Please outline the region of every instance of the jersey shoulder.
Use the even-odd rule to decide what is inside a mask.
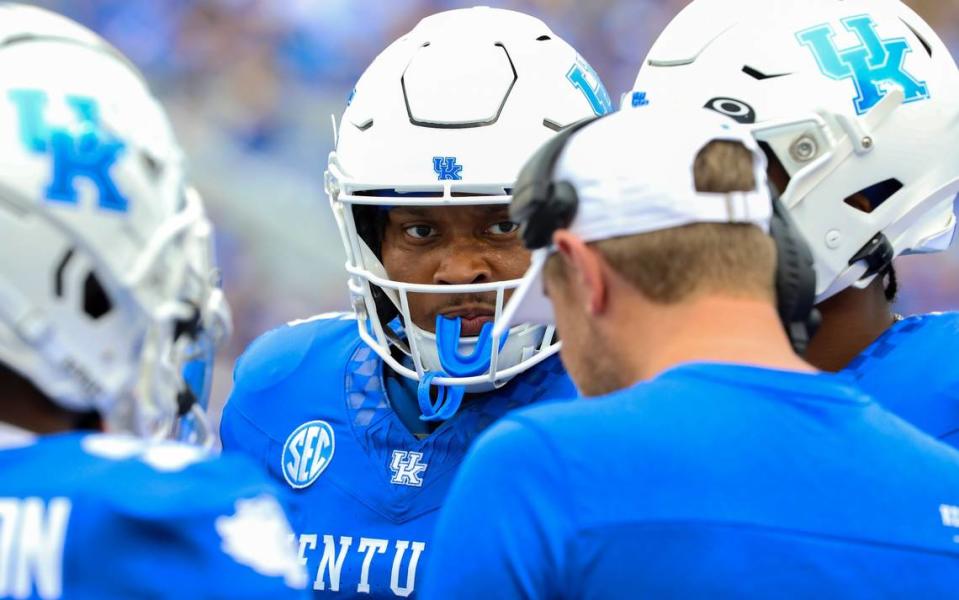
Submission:
[[[603,396],[570,402],[548,403],[526,407],[507,416],[537,431],[555,447],[557,453],[569,456],[594,455],[602,448],[611,448],[616,445],[597,444],[592,432],[603,431],[607,440],[618,439],[628,444],[641,440],[649,448],[655,447],[657,452],[697,462],[702,453],[715,454],[709,447],[716,438],[729,435],[735,424],[747,420],[761,421],[772,418],[800,419],[806,405],[843,406],[865,409],[874,403],[845,378],[830,374],[811,374],[720,363],[690,363],[675,367],[651,379]],[[715,411],[716,402],[722,402],[723,411]],[[788,395],[790,403],[780,401]]]
[[[341,355],[344,362],[349,356],[349,352],[344,352],[345,347],[351,347],[359,343],[356,320],[352,313],[325,313],[306,319],[294,321],[270,331],[257,338],[238,359],[234,371],[234,383],[248,391],[260,390],[276,385],[295,373],[310,358],[334,359]]]
[[[123,435],[75,433],[55,436],[42,436],[34,445],[7,452],[5,471],[16,471],[20,489],[11,491],[25,494],[73,496],[95,502],[107,512],[128,515],[147,520],[175,519],[203,514],[217,514],[234,506],[238,499],[274,493],[273,486],[262,472],[242,456],[213,456],[201,448],[173,441],[150,441]],[[19,452],[20,456],[9,456],[9,452]],[[50,477],[51,472],[57,472],[57,477]]]
[[[898,365],[922,366],[934,366],[936,356],[941,356],[943,360],[952,361],[952,353],[947,351],[953,348],[959,348],[959,312],[942,312],[911,316],[896,323],[848,365],[845,371],[854,375],[861,375],[878,364],[890,360],[895,360]],[[929,364],[932,357],[934,364]]]
[[[171,589],[201,597],[296,597],[305,585],[305,574],[290,542],[292,535],[283,499],[261,471],[242,456],[212,456],[200,448],[172,441],[153,442],[121,435],[72,433],[39,437],[32,444],[0,451],[0,469],[5,475],[0,485],[0,501],[47,504],[50,514],[58,513],[67,523],[63,559],[64,589],[80,597],[123,597],[121,590],[137,589],[147,597],[172,597]],[[109,580],[102,577],[104,567],[112,572]]]
[[[959,349],[959,312],[944,312],[912,316],[895,324],[851,362],[842,373],[871,395],[886,409],[932,436],[941,439],[949,439],[952,446],[959,446],[956,436],[959,431],[959,371],[954,366],[954,358]]]
[[[282,445],[295,428],[310,421],[322,420],[335,427],[345,419],[345,384],[348,372],[356,368],[358,351],[363,345],[354,316],[349,313],[327,313],[281,326],[257,338],[237,361],[234,370],[234,385],[223,410],[220,422],[220,438],[225,452],[241,451],[269,469],[276,444]],[[368,349],[363,355],[370,361],[377,357]]]

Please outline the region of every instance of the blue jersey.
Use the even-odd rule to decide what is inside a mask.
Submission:
[[[847,366],[844,373],[853,377],[859,387],[871,395],[883,406],[927,433],[955,447],[959,447],[959,370],[955,359],[959,351],[959,313],[951,312],[912,316],[896,323]]]
[[[860,597],[943,598],[959,594],[959,454],[886,411],[835,374],[815,375],[718,364],[692,364],[675,368],[648,382],[603,398],[531,408],[506,417],[478,440],[460,471],[437,525],[431,561],[425,575],[422,598],[590,598],[659,597],[692,598]]]
[[[152,444],[130,437],[74,433],[40,436],[7,432],[0,426],[0,598],[33,599],[224,598],[301,598],[305,593],[306,575],[291,543],[291,530],[275,494],[275,487],[244,458],[209,459],[197,448],[171,442]]]
[[[256,340],[236,364],[234,389],[226,405],[221,423],[221,437],[226,451],[241,451],[253,457],[293,493],[292,525],[299,536],[299,549],[317,594],[387,598],[412,596],[432,546],[432,533],[436,517],[452,479],[474,437],[509,410],[545,399],[572,399],[576,390],[554,356],[493,392],[467,399],[457,414],[422,440],[410,433],[392,407],[384,390],[384,362],[359,339],[356,322],[345,317],[321,318],[277,329]]]

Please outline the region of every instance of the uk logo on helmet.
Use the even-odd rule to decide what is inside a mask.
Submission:
[[[862,115],[882,100],[887,92],[885,87],[891,84],[902,88],[907,103],[927,99],[931,96],[926,82],[918,80],[906,71],[904,64],[905,56],[913,50],[905,38],[881,39],[876,30],[876,23],[870,15],[859,15],[845,18],[841,21],[846,30],[855,34],[861,40],[859,45],[843,49],[838,48],[835,42],[835,32],[830,24],[822,24],[797,33],[797,39],[812,52],[821,71],[827,76],[835,80],[852,79],[857,93],[854,103],[857,114]]]
[[[437,175],[439,180],[462,180],[462,174],[463,166],[457,163],[456,157],[446,157],[438,156],[433,158],[433,170]]]
[[[305,423],[296,428],[287,439],[283,447],[281,469],[286,480],[292,488],[299,489],[312,485],[329,465],[333,457],[335,446],[334,430],[327,422],[320,420]]]
[[[578,89],[583,93],[596,116],[601,116],[612,112],[612,101],[606,89],[595,70],[580,57],[567,73],[567,79]]]
[[[76,118],[75,126],[53,126],[47,122],[45,116],[50,100],[46,92],[39,90],[11,90],[8,97],[18,111],[21,143],[31,152],[37,154],[50,154],[52,161],[52,177],[45,194],[48,200],[73,204],[78,204],[77,179],[83,178],[92,183],[98,191],[98,206],[102,209],[119,212],[128,212],[128,199],[121,193],[112,177],[111,170],[125,149],[125,145],[101,128],[99,104],[91,98],[67,95],[64,99],[66,105]]]

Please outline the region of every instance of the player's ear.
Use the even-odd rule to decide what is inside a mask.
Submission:
[[[597,316],[605,312],[608,288],[601,258],[597,251],[587,245],[582,239],[566,230],[559,230],[554,233],[553,242],[564,263],[570,284],[578,288],[576,292],[579,301],[583,303],[584,310],[590,315]]]

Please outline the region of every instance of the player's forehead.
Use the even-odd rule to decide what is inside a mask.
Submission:
[[[508,205],[474,205],[472,206],[399,206],[391,208],[388,212],[391,221],[415,218],[433,221],[487,221],[492,218],[501,218],[508,219],[509,215]]]

